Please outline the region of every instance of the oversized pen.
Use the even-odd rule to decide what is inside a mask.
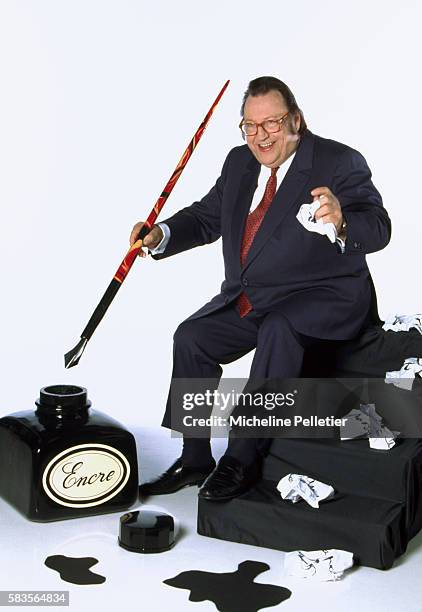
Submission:
[[[156,202],[142,228],[135,243],[130,248],[120,265],[82,333],[79,341],[76,346],[65,355],[65,367],[70,368],[78,364],[87,344],[106,312],[130,270],[142,246],[142,240],[150,231],[166,201],[186,166],[208,123],[215,109],[226,89],[230,81],[227,80],[187,147],[164,189]]]

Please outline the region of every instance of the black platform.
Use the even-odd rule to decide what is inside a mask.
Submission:
[[[393,565],[394,559],[405,552],[409,539],[417,533],[422,525],[422,440],[401,441],[391,451],[380,451],[369,449],[367,440],[340,442],[284,439],[274,441],[263,467],[263,480],[247,494],[227,502],[211,502],[200,499],[198,510],[198,533],[206,536],[286,551],[335,548],[353,552],[357,563],[385,570]],[[332,498],[321,503],[319,509],[312,508],[304,501],[294,504],[284,500],[276,489],[277,482],[289,472],[306,474],[334,486],[336,493]]]
[[[283,551],[308,550],[335,548],[353,552],[356,563],[384,570],[391,567],[395,559],[405,552],[409,541],[422,527],[422,441],[420,419],[422,412],[422,395],[419,388],[413,394],[397,389],[393,392],[391,386],[368,381],[366,401],[375,403],[378,410],[390,420],[399,420],[402,432],[405,425],[413,432],[413,439],[399,440],[393,449],[386,451],[370,449],[368,440],[341,441],[337,439],[278,439],[273,441],[269,454],[264,461],[262,479],[256,487],[242,496],[227,502],[211,502],[200,499],[198,509],[198,533],[206,536],[276,549]],[[406,357],[422,357],[422,335],[416,330],[405,332],[384,332],[379,326],[366,330],[359,339],[344,344],[327,359],[327,353],[306,356],[303,376],[316,376],[384,378],[386,371],[400,369]],[[294,504],[283,500],[276,488],[278,481],[288,473],[305,474],[333,486],[336,492],[334,497],[321,503],[319,509],[312,508],[304,501]]]

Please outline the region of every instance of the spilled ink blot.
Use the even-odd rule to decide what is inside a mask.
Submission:
[[[213,602],[218,610],[222,612],[256,612],[263,608],[275,606],[291,597],[290,589],[274,585],[255,583],[254,579],[260,574],[270,569],[268,564],[249,560],[239,564],[236,571],[229,573],[216,573],[201,571],[189,571],[183,572],[174,577],[163,581],[167,585],[191,591],[189,601],[198,602],[209,600]]]
[[[61,555],[48,556],[45,562],[46,566],[58,572],[64,581],[79,585],[100,584],[106,581],[105,577],[92,572],[89,568],[98,563],[98,560],[92,557],[73,558]]]

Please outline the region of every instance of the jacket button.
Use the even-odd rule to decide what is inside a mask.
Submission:
[[[244,278],[242,282],[244,286],[248,286],[248,282],[247,278]]]

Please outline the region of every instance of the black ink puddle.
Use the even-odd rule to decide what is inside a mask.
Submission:
[[[268,564],[249,560],[239,564],[236,571],[229,573],[216,573],[201,571],[189,571],[183,572],[174,577],[163,581],[166,584],[178,588],[190,590],[189,601],[198,602],[209,600],[213,602],[218,610],[225,612],[256,612],[263,608],[275,606],[291,597],[290,589],[274,585],[255,583],[254,579],[260,574],[270,569]]]
[[[90,567],[98,563],[98,560],[92,557],[74,558],[61,555],[48,556],[45,562],[46,566],[58,572],[62,580],[75,584],[83,585],[96,584],[100,584],[105,582],[106,578],[98,574],[91,572]]]

